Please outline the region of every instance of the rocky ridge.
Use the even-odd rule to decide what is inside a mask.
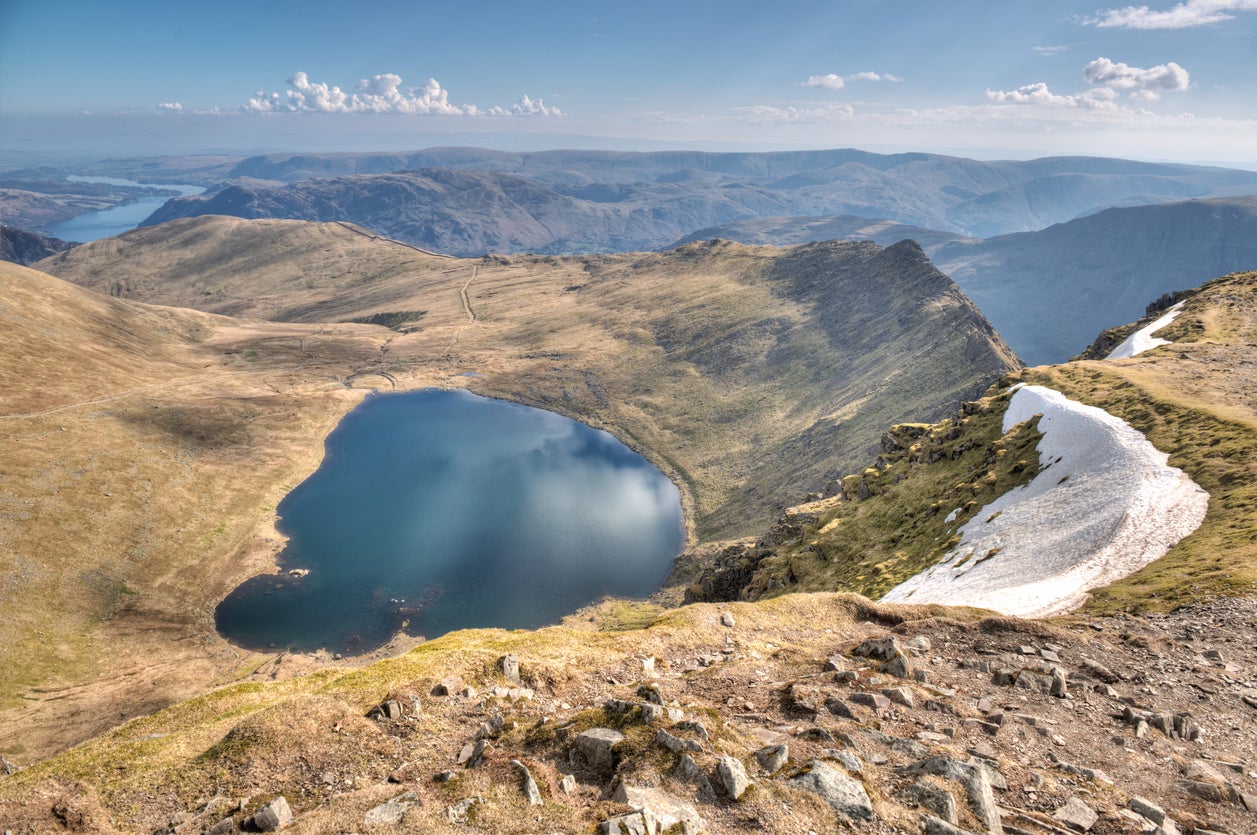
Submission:
[[[532,634],[463,633],[471,642],[438,641],[410,653],[425,675],[397,675],[365,711],[351,706],[372,691],[344,692],[354,673],[319,687],[308,683],[240,721],[201,750],[187,744],[192,708],[179,707],[123,727],[105,740],[0,781],[0,818],[8,831],[77,830],[184,833],[253,831],[632,832],[809,832],[835,827],[890,833],[1247,833],[1257,821],[1257,600],[1220,600],[1148,618],[1121,616],[1047,624],[922,608],[875,606],[849,595],[795,595],[771,603],[694,606],[609,642],[586,621]],[[581,630],[602,646],[598,663],[557,669],[549,641],[558,629]],[[180,751],[180,773],[153,768],[152,748],[170,743]],[[247,685],[221,693],[214,712],[241,703]]]

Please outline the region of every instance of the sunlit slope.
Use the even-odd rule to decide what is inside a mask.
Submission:
[[[169,309],[110,299],[27,268],[0,263],[0,593],[0,752],[24,757],[63,746],[117,722],[120,710],[131,716],[193,693],[240,661],[206,639],[208,610],[239,578],[268,566],[275,546],[271,509],[282,495],[281,484],[294,484],[318,463],[322,437],[362,393],[345,390],[339,381],[376,356],[388,331],[361,325],[323,327],[235,321],[194,311]]]
[[[901,420],[937,418],[1017,364],[1016,359],[958,289],[911,243],[885,249],[870,243],[826,243],[783,249],[706,242],[664,252],[582,257],[496,256],[465,260],[437,257],[342,224],[201,217],[138,230],[41,262],[41,267],[105,293],[232,314],[308,322],[374,321],[396,328],[378,369],[394,375],[475,373],[462,381],[477,392],[543,406],[610,430],[645,453],[680,484],[691,507],[696,534],[704,539],[752,532],[800,496],[866,459],[885,425]]]
[[[1019,380],[1061,392],[1075,402],[1099,408],[1137,430],[1185,476],[1180,494],[1209,494],[1202,522],[1197,514],[1172,540],[1142,559],[1138,553],[1114,553],[1099,570],[1102,586],[1092,589],[1086,610],[1161,609],[1218,595],[1257,595],[1257,356],[1257,273],[1242,273],[1215,280],[1187,298],[1174,322],[1156,333],[1168,343],[1129,359],[1079,361],[1012,374],[988,395],[939,425],[902,425],[888,432],[877,465],[843,479],[843,495],[796,508],[765,540],[777,545],[731,549],[691,587],[691,598],[759,597],[793,591],[841,589],[879,597],[943,559],[955,574],[989,573],[1003,562],[1034,553],[1051,535],[1034,524],[1006,525],[1002,502],[1042,473],[1032,494],[1044,494],[1061,526],[1076,526],[1078,537],[1111,506],[1138,514],[1140,481],[1162,477],[1154,471],[1110,481],[1073,478],[1088,462],[1070,460],[1069,435],[1053,441],[1058,452],[1042,462],[1038,419],[1034,416],[1005,430],[1001,423],[1010,398],[1009,386]],[[1156,536],[1112,525],[1114,536],[1095,534],[1096,551],[1150,547]],[[1153,518],[1125,520],[1162,528],[1169,511],[1156,510]],[[999,537],[971,540],[973,528],[1002,527]],[[1062,605],[1077,606],[1080,597],[1062,592]],[[1103,485],[1103,495],[1088,494],[1084,484]],[[1080,553],[1078,563],[1080,572],[1090,556]],[[993,591],[988,599],[995,609],[1000,596]],[[987,541],[976,553],[971,542]]]

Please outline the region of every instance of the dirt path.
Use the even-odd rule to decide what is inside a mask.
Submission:
[[[468,318],[469,324],[476,322],[476,316],[471,306],[468,289],[470,285],[475,279],[478,273],[478,266],[473,266],[473,270],[472,274],[464,284],[460,290],[460,296],[464,310]]]

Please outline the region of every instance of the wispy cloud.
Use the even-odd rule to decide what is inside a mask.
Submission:
[[[287,82],[289,89],[282,93],[259,90],[242,109],[253,112],[393,113],[410,115],[556,117],[565,115],[556,107],[547,106],[542,99],[534,99],[526,95],[509,108],[497,106],[485,108],[472,104],[454,104],[450,102],[448,93],[435,78],[429,78],[421,87],[403,89],[401,77],[390,72],[358,81],[353,92],[347,92],[338,87],[322,82],[312,82],[306,72],[296,72]]]
[[[1257,10],[1257,0],[1186,0],[1164,11],[1154,10],[1145,5],[1104,10],[1082,20],[1083,24],[1106,28],[1155,29],[1176,29],[1191,28],[1234,19],[1232,12]]]
[[[1148,68],[1135,67],[1100,56],[1085,66],[1082,75],[1088,83],[1107,88],[1130,91],[1132,96],[1144,100],[1155,100],[1164,92],[1183,91],[1189,87],[1190,79],[1189,73],[1177,63],[1172,62]]]
[[[1048,56],[1060,54],[1069,51],[1070,48],[1066,46],[1035,46],[1031,48],[1035,53]]]
[[[739,120],[756,124],[825,122],[842,120],[854,116],[854,108],[844,104],[831,104],[817,107],[755,105],[738,107],[734,109]]]
[[[865,71],[843,76],[833,73],[821,75],[811,75],[801,86],[834,90],[843,89],[848,81],[901,82],[903,78],[887,73],[881,73],[870,71]]]
[[[182,112],[184,108],[180,102],[162,102],[156,106],[159,111],[166,112]]]

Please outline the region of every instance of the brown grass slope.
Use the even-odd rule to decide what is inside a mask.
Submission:
[[[340,381],[377,356],[388,330],[356,325],[318,327],[242,321],[103,297],[31,269],[0,263],[0,592],[0,752],[26,760],[188,695],[247,661],[214,638],[208,616],[214,602],[245,576],[266,568],[276,547],[270,508],[284,495],[280,485],[294,484],[317,465],[321,439],[362,394],[345,389]]]
[[[347,225],[213,217],[178,221],[104,240],[40,263],[43,269],[102,292],[223,313],[301,322],[387,321],[400,331],[389,344],[381,370],[404,376],[475,372],[464,384],[478,392],[542,406],[609,430],[642,451],[682,486],[700,540],[751,533],[800,495],[866,459],[885,425],[899,420],[936,418],[1017,364],[1015,358],[962,294],[910,242],[887,249],[868,243],[830,243],[783,249],[705,242],[665,252],[582,257],[494,256],[471,260],[436,257]]]
[[[967,404],[962,412],[936,425],[904,424],[888,431],[876,464],[843,479],[835,496],[793,508],[755,547],[745,543],[725,550],[695,574],[687,597],[700,600],[751,599],[804,591],[852,591],[875,598],[934,563],[958,543],[958,529],[995,498],[1033,477],[1037,469],[1037,428],[1028,421],[1001,435],[1001,422],[1009,396],[1007,386],[1019,381],[1058,389],[1072,399],[1101,408],[1129,422],[1210,494],[1207,516],[1199,528],[1145,568],[1094,592],[1084,611],[1093,613],[1165,611],[1212,597],[1257,597],[1257,271],[1221,277],[1186,295],[1177,321],[1157,334],[1174,342],[1123,361],[1094,359],[1028,369],[1008,376],[983,399]]]

